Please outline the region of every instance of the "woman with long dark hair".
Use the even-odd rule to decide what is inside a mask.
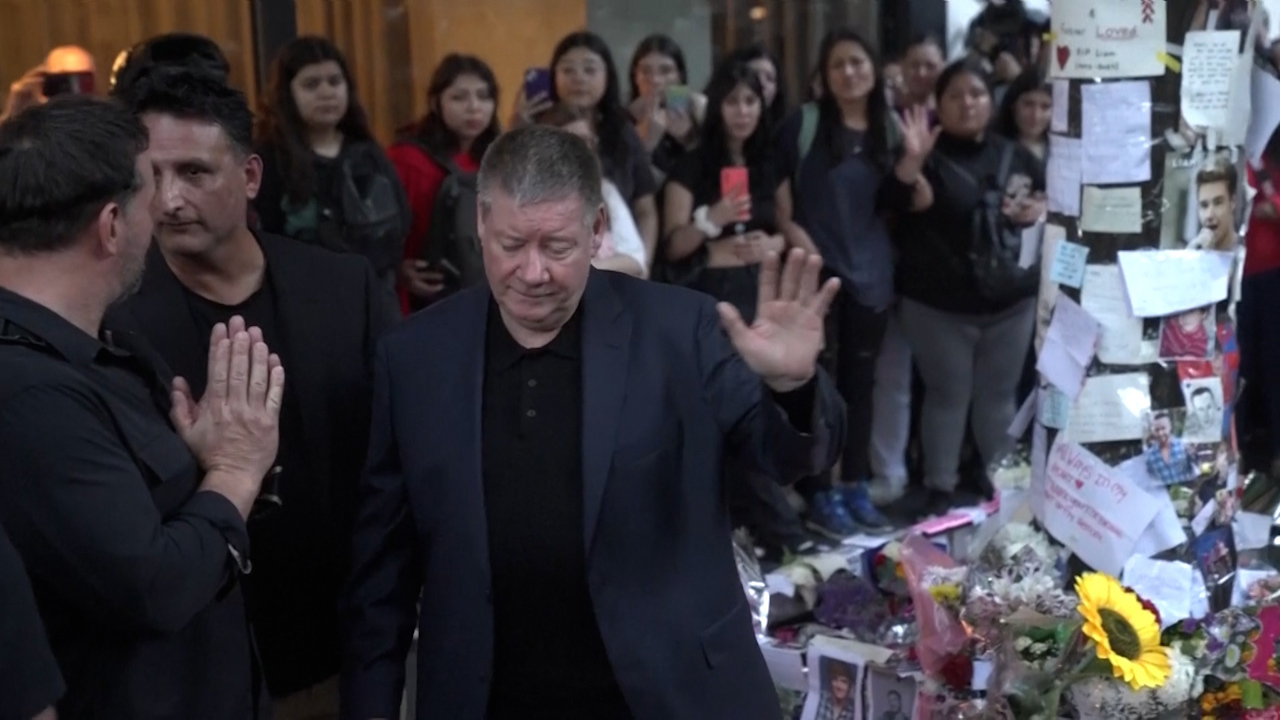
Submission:
[[[496,112],[499,90],[493,71],[482,59],[471,55],[449,54],[437,66],[427,87],[427,114],[414,123],[401,129],[389,154],[406,192],[413,219],[406,238],[400,270],[400,290],[402,309],[406,312],[430,303],[444,291],[447,279],[440,268],[432,268],[424,258],[424,250],[438,193],[450,173],[475,173],[487,148],[500,133]]]
[[[731,56],[735,61],[744,63],[757,74],[763,91],[766,110],[771,126],[776,129],[780,127],[785,119],[788,111],[785,86],[780,70],[781,66],[777,59],[763,44],[754,43],[737,50]]]
[[[664,34],[654,34],[642,39],[634,51],[628,73],[630,88],[628,109],[636,126],[636,130],[650,155],[655,177],[660,183],[678,160],[698,141],[699,125],[705,113],[706,97],[700,93],[687,92],[688,77],[684,53],[674,40]],[[670,88],[685,87],[687,101],[678,107],[667,101],[673,97]]]
[[[792,230],[782,213],[790,204],[789,188],[785,175],[779,174],[771,144],[771,129],[759,76],[748,64],[730,58],[718,64],[706,89],[707,109],[698,145],[681,159],[673,170],[664,189],[664,249],[669,266],[687,285],[733,305],[748,324],[753,320],[757,305],[759,267],[769,252],[783,253],[792,242],[787,236]],[[733,520],[748,527],[769,558],[778,561],[788,552],[797,553],[812,548],[794,511],[771,479],[733,458],[725,469]]]
[[[368,258],[391,296],[404,236],[409,224],[409,210],[395,170],[370,131],[345,55],[325,38],[306,36],[293,40],[280,51],[272,65],[269,84],[256,131],[259,154],[264,166],[262,185],[253,203],[262,229],[343,252],[359,253]]]
[[[923,171],[934,192],[932,203],[900,216],[898,290],[902,298],[898,316],[924,383],[921,434],[926,486],[933,494],[933,509],[939,510],[954,503],[966,426],[971,427],[984,469],[1000,459],[1012,443],[1006,431],[1013,418],[1020,369],[1032,339],[1039,267],[1020,267],[1022,230],[1037,223],[1045,211],[1043,164],[1024,146],[991,130],[992,104],[991,80],[982,65],[969,61],[952,64],[940,75],[937,86],[939,135]]]
[[[1037,70],[1030,70],[1023,73],[1010,84],[1003,98],[995,126],[996,130],[1005,137],[1019,142],[1043,162],[1047,158],[1049,133],[1052,110],[1052,87],[1043,73]]]
[[[645,243],[648,259],[652,262],[657,245],[659,222],[656,200],[657,186],[651,167],[649,155],[634,126],[630,114],[622,103],[620,83],[612,54],[602,38],[591,32],[581,31],[567,35],[556,45],[550,64],[553,77],[549,97],[545,103],[537,103],[521,94],[517,99],[515,116],[520,123],[533,123],[537,113],[556,103],[567,103],[589,112],[594,117],[594,129],[598,141],[597,150],[604,174],[614,183],[628,204]]]
[[[818,98],[788,119],[778,136],[778,153],[795,188],[794,221],[823,257],[826,271],[842,280],[841,293],[829,317],[828,361],[850,411],[842,469],[843,486],[836,486],[827,478],[808,478],[796,484],[809,506],[809,521],[814,530],[830,536],[845,536],[859,529],[884,530],[890,525],[871,503],[866,487],[872,471],[868,454],[872,427],[872,396],[875,380],[875,362],[893,299],[893,260],[891,240],[884,219],[896,193],[910,196],[916,190],[886,181],[902,166],[904,176],[915,186],[919,173],[910,169],[911,158],[904,158],[903,133],[890,109],[882,86],[879,63],[869,43],[852,29],[836,29],[825,35],[819,50],[818,75],[822,90]],[[914,133],[921,131],[923,112],[914,112],[907,119]]]

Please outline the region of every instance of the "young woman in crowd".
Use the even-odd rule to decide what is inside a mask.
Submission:
[[[933,35],[921,35],[912,40],[905,51],[903,61],[904,87],[898,107],[903,108],[922,105],[931,109],[934,105],[934,91],[937,79],[945,66],[945,56],[941,42]]]
[[[398,140],[389,150],[389,155],[404,186],[412,213],[412,221],[405,243],[400,269],[401,302],[405,312],[427,305],[445,289],[445,277],[439,269],[431,268],[422,257],[437,195],[450,172],[477,172],[483,154],[500,132],[497,116],[498,86],[493,72],[483,60],[470,55],[450,54],[445,57],[435,69],[427,89],[428,111],[422,119],[401,131]]]
[[[718,64],[706,89],[707,111],[698,145],[675,166],[664,189],[663,218],[664,248],[673,273],[684,284],[733,305],[749,324],[756,312],[759,267],[768,252],[784,253],[789,245],[808,241],[792,235],[794,226],[787,221],[791,203],[789,184],[775,164],[763,89],[756,71],[732,56]],[[732,460],[725,472],[730,478],[730,502],[736,524],[745,524],[774,560],[781,560],[782,548],[793,553],[814,545],[805,535],[795,511],[773,481],[758,470]]]
[[[359,253],[368,258],[392,301],[396,273],[411,215],[397,173],[371,132],[344,55],[329,40],[308,35],[293,40],[280,51],[273,64],[257,130],[258,153],[263,159],[263,180],[254,204],[262,230],[345,252]]]
[[[628,207],[614,184],[605,177],[602,187],[606,207],[608,224],[605,236],[592,264],[597,269],[612,270],[642,278],[646,276],[647,260],[643,242]],[[539,123],[561,128],[580,137],[594,149],[597,141],[590,114],[581,108],[561,103],[539,115],[537,119]]]
[[[1048,151],[1048,140],[1052,109],[1052,88],[1042,73],[1036,70],[1031,70],[1022,74],[1011,83],[1004,97],[996,124],[997,131],[1006,137],[1019,142],[1042,162],[1046,159]]]
[[[932,203],[900,216],[898,291],[902,298],[898,317],[924,382],[921,434],[926,487],[934,493],[935,507],[953,502],[968,418],[984,467],[999,458],[1012,442],[1006,432],[1015,413],[1015,396],[1021,373],[1010,370],[1022,366],[1032,335],[1038,272],[1013,273],[1009,283],[983,270],[991,259],[1007,269],[1016,265],[1020,230],[1035,224],[1045,212],[1043,167],[1026,147],[989,130],[992,113],[991,88],[984,70],[970,61],[951,65],[938,77],[937,113],[941,131],[922,173],[932,189]],[[1000,203],[991,217],[980,211],[991,203]]]
[[[892,504],[904,495],[908,481],[907,451],[911,436],[914,366],[910,348],[902,332],[895,311],[890,316],[882,338],[874,372],[875,379],[872,400],[872,426],[869,459],[873,479],[869,487],[869,494],[876,505],[883,506]],[[938,76],[944,68],[944,56],[941,41],[930,35],[920,35],[910,41],[902,58],[903,85],[895,97],[894,108],[903,118],[912,107],[926,108],[932,119],[935,106],[934,89]]]
[[[628,108],[640,139],[649,153],[655,178],[660,185],[676,162],[697,142],[700,122],[705,112],[706,98],[700,93],[688,92],[686,63],[683,52],[677,43],[666,35],[654,34],[643,39],[635,49],[629,70],[630,98]],[[684,87],[688,100],[677,107],[668,103],[668,88]]]
[[[781,127],[786,118],[788,110],[785,89],[778,61],[766,47],[758,42],[734,51],[733,57],[739,62],[745,63],[756,73],[762,87],[765,103],[765,113],[772,127],[776,129]]]
[[[648,151],[641,140],[621,99],[619,80],[612,54],[603,40],[593,32],[574,32],[562,39],[554,50],[551,63],[552,80],[549,98],[525,98],[523,90],[517,96],[513,122],[520,125],[534,122],[537,115],[560,101],[578,107],[592,114],[603,172],[616,186],[626,201],[645,243],[647,256],[652,264],[657,245],[659,221],[656,199],[657,188]]]
[[[699,145],[674,168],[664,190],[664,233],[667,261],[691,265],[686,284],[734,305],[749,324],[755,313],[759,266],[768,252],[783,252],[788,246],[779,209],[789,210],[791,202],[787,180],[778,170],[770,144],[770,131],[764,111],[763,92],[756,73],[744,64],[727,60],[717,67],[707,87],[707,114]],[[746,182],[726,181],[724,170],[737,171]],[[722,192],[729,184],[730,195]]]
[[[847,536],[858,529],[885,530],[890,525],[869,500],[866,484],[871,472],[868,456],[872,427],[872,397],[875,363],[893,299],[893,249],[884,219],[894,186],[883,181],[893,170],[900,147],[898,121],[892,116],[884,92],[878,62],[869,44],[853,30],[839,29],[828,33],[820,45],[818,65],[822,90],[819,100],[790,117],[777,136],[777,152],[782,167],[795,186],[795,222],[824,258],[824,270],[842,280],[842,291],[829,316],[829,365],[849,409],[848,432],[841,467],[844,486],[833,486],[829,478],[807,478],[796,485],[810,507],[809,524],[823,534]],[[813,128],[811,137],[803,137],[806,115]]]

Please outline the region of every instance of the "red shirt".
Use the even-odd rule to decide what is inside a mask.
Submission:
[[[1258,207],[1267,203],[1280,211],[1280,192],[1277,192],[1277,186],[1280,182],[1280,166],[1269,159],[1263,158],[1264,173],[1270,178],[1264,181],[1250,164],[1248,168],[1248,181],[1258,192],[1253,201],[1253,210],[1246,233],[1245,242],[1246,251],[1243,274],[1247,276],[1280,268],[1280,218],[1262,218],[1257,211]]]
[[[412,214],[412,222],[404,247],[404,258],[409,259],[421,258],[422,245],[426,238],[436,197],[447,175],[447,171],[433,160],[418,147],[407,143],[401,143],[389,147],[388,155],[398,174],[406,194]],[[480,166],[468,153],[460,152],[453,156],[452,161],[464,172],[476,172]],[[410,306],[407,291],[400,289],[400,296],[403,313],[408,314]]]

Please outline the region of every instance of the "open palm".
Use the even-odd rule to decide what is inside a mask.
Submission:
[[[816,362],[824,341],[824,317],[841,285],[835,277],[820,284],[821,256],[793,248],[783,264],[776,253],[769,253],[760,270],[757,310],[754,322],[748,327],[734,306],[721,302],[718,307],[724,327],[733,345],[750,368],[775,391],[784,392],[798,388],[812,378],[816,370]]]

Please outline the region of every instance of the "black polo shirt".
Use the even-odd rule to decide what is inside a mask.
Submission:
[[[43,627],[21,559],[4,533],[0,529],[0,720],[29,720],[56,702],[65,691],[65,685],[44,634]]]
[[[155,356],[134,334],[105,329],[99,340],[43,306],[0,288],[0,459],[0,520],[26,566],[52,648],[68,687],[59,707],[60,717],[140,720],[181,717],[196,720],[243,720],[254,716],[259,685],[253,667],[247,619],[237,583],[233,552],[248,559],[246,527],[234,505],[222,495],[198,490],[202,475],[194,457],[169,423],[169,377]]]
[[[581,308],[546,347],[531,350],[521,347],[505,328],[497,304],[491,302],[488,314],[482,416],[482,471],[487,519],[495,636],[489,720],[541,718],[597,720],[624,720],[631,716],[614,676],[595,617],[586,576],[582,464],[582,353]]]

